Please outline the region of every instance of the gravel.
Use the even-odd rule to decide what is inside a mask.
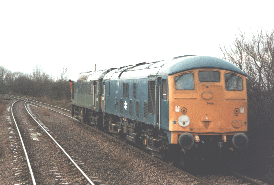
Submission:
[[[0,116],[1,123],[0,121],[0,172],[1,170],[0,176],[0,180],[1,184],[23,184],[28,183],[23,180],[22,176],[22,172],[27,169],[27,167],[23,153],[22,147],[19,141],[18,135],[15,127],[11,120],[12,120],[10,116],[10,107],[13,101],[6,101],[5,99],[4,103],[7,103],[6,106],[7,107],[5,111],[4,110]]]
[[[193,176],[161,161],[129,145],[106,134],[99,132],[91,126],[85,125],[58,113],[52,111],[48,112],[46,108],[30,106],[32,110],[43,123],[54,137],[65,149],[92,180],[96,180],[95,184],[197,184],[201,181]],[[232,161],[228,166],[231,170],[260,180],[251,179],[258,184],[265,184],[261,181],[268,182],[273,182],[273,160],[274,142],[268,139],[272,132],[272,127],[266,131],[262,128],[256,130],[256,132],[249,132],[250,139],[248,149],[243,153],[238,161]],[[7,110],[3,111],[1,116],[0,131],[0,169],[2,172],[0,179],[0,184],[29,184],[26,175],[22,172],[26,171],[27,167],[22,151],[22,147],[18,139],[17,132],[10,119],[10,106],[13,101],[7,101]],[[201,179],[213,181],[217,184],[241,184],[243,183],[232,175],[224,174],[219,172],[205,175],[196,175]],[[67,115],[71,114],[67,110],[53,109]],[[56,172],[59,168],[53,167],[51,172]],[[58,152],[52,152],[52,156],[59,155]],[[46,148],[41,148],[40,151],[47,152]],[[66,172],[67,167],[59,167]],[[43,158],[43,155],[38,156]]]
[[[48,136],[41,128],[28,114],[24,107],[24,102],[17,102],[14,107],[14,114],[24,142],[28,155],[33,173],[37,184],[55,184],[68,183],[87,184],[87,182],[83,176],[74,165],[72,165],[70,161],[57,146]],[[20,177],[29,184],[31,181],[29,177],[24,177]],[[23,174],[28,174],[25,176],[29,176],[28,170],[26,168]]]
[[[32,110],[45,125],[46,125],[56,138],[70,155],[77,157],[82,163],[81,167],[84,169],[88,176],[94,176],[110,184],[198,184],[200,181],[191,175],[186,173],[155,158],[125,143],[103,133],[99,132],[91,126],[85,125],[73,120],[72,119],[54,112],[49,117],[38,113],[45,108],[35,107],[31,107]]]

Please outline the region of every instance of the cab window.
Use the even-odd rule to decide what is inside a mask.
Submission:
[[[200,71],[199,74],[199,81],[202,82],[220,82],[220,72],[216,71]]]
[[[237,74],[232,74],[226,73],[225,76],[225,84],[226,90],[231,91],[239,91],[243,90],[243,81],[241,77],[236,75]]]
[[[186,73],[179,76],[176,76],[174,80],[175,80],[175,86],[176,90],[193,90],[194,88],[194,77],[193,73]]]

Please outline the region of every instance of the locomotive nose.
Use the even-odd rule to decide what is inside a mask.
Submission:
[[[179,142],[180,146],[184,149],[190,149],[194,144],[194,136],[192,134],[188,133],[184,133],[180,135],[179,138]]]
[[[243,133],[238,133],[234,135],[232,139],[233,144],[236,148],[241,149],[245,149],[243,148],[247,147],[248,141],[248,137]]]

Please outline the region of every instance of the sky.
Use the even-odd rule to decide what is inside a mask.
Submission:
[[[248,34],[255,33],[259,30],[271,31],[274,29],[272,5],[269,1],[243,1],[239,0],[221,1],[195,1],[183,0],[179,1],[171,0],[167,1],[141,0],[136,1],[130,0],[106,0],[98,1],[91,0],[87,1],[83,0],[51,0],[43,1],[37,0],[33,1],[23,0],[0,0],[0,65],[13,72],[18,71],[29,74],[37,66],[53,78],[59,78],[63,69],[68,69],[66,74],[69,79],[77,80],[78,73],[95,70],[95,63],[98,70],[145,62],[151,62],[184,55],[201,55],[222,58],[223,56],[219,46],[229,47],[240,32]]]

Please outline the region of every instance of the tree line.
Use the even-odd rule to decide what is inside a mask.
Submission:
[[[248,103],[249,115],[249,120],[255,125],[266,125],[266,123],[272,124],[274,121],[274,54],[274,30],[268,32],[260,30],[255,35],[253,33],[251,37],[247,37],[245,33],[240,32],[240,33],[229,47],[220,47],[224,55],[224,59],[229,61],[233,63],[246,73],[247,77]]]
[[[263,122],[268,123],[274,122],[274,43],[274,30],[270,32],[259,31],[250,37],[248,37],[242,32],[237,36],[230,46],[220,47],[224,55],[224,59],[233,63],[246,73],[247,77],[247,81],[249,118],[255,125]],[[25,95],[33,97],[49,97],[54,100],[70,99],[70,85],[65,75],[67,70],[63,70],[58,80],[54,80],[47,74],[37,67],[33,70],[32,74],[26,74],[19,72],[15,72],[13,73],[3,67],[0,66],[0,93],[5,94],[12,93],[14,94]]]
[[[55,80],[48,75],[44,72],[37,66],[36,66],[31,74],[26,74],[19,72],[12,72],[5,68],[0,65],[0,94],[12,94],[23,95],[40,98],[45,97],[55,100],[59,100],[70,99],[70,85],[65,74],[67,69],[63,69],[59,79]]]

